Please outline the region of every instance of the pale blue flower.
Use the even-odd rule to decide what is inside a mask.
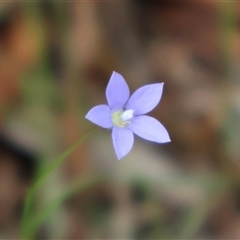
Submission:
[[[169,134],[163,125],[157,119],[144,115],[151,111],[159,102],[161,98],[163,89],[163,83],[157,83],[144,86],[135,91],[131,97],[128,85],[124,79],[119,73],[113,72],[106,90],[106,97],[109,105],[99,105],[94,107],[87,113],[86,118],[92,122],[104,128],[112,129],[112,138],[115,151],[118,159],[120,159],[130,152],[134,142],[134,137],[133,133],[147,140],[160,143],[170,142]]]

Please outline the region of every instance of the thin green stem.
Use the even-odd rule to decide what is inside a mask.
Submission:
[[[49,216],[55,212],[67,199],[76,193],[82,192],[83,191],[89,188],[98,183],[98,182],[103,180],[104,179],[100,176],[93,176],[89,177],[81,177],[77,179],[66,188],[67,189],[52,201],[48,203],[33,216],[32,215],[31,221],[27,225],[26,224],[24,229],[22,229],[22,236],[20,236],[24,239],[32,239],[36,233],[39,228]]]
[[[95,132],[97,128],[95,128],[89,132],[82,137],[77,141],[61,155],[44,168],[42,169],[35,180],[35,181],[29,190],[27,194],[24,206],[22,219],[21,226],[21,233],[23,229],[24,229],[28,219],[29,213],[31,212],[32,204],[34,197],[37,191],[43,184],[51,173],[71,154],[82,142],[94,132]]]

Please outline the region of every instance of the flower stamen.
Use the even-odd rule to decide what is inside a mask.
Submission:
[[[111,116],[113,124],[118,127],[123,128],[126,126],[124,125],[131,124],[131,122],[129,121],[133,116],[133,110],[128,110],[126,111],[117,111],[113,112]]]

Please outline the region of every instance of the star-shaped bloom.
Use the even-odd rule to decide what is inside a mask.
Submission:
[[[92,108],[85,117],[92,122],[106,129],[112,129],[112,138],[115,151],[119,160],[129,153],[132,148],[134,141],[134,133],[140,137],[153,142],[161,143],[170,142],[169,134],[163,125],[156,119],[146,115],[144,115],[154,109],[161,99],[163,88],[163,83],[157,83],[144,86],[136,90],[131,97],[128,85],[122,76],[118,72],[113,72],[106,90],[106,96],[108,105],[99,105]]]

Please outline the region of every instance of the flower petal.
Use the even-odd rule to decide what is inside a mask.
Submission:
[[[87,114],[85,117],[85,118],[94,123],[104,128],[111,128],[113,125],[111,118],[111,112],[108,106],[106,105],[100,105],[93,107]]]
[[[136,90],[130,98],[126,105],[126,109],[131,109],[133,110],[135,115],[139,115],[147,113],[153,109],[159,102],[161,98],[163,89],[163,83],[158,83],[156,84],[152,84],[144,86]]]
[[[131,124],[130,124],[126,127],[131,130],[137,135],[147,140],[156,142],[161,143],[169,142],[171,141],[168,133],[164,126],[157,120],[154,118],[147,116],[144,115],[135,117],[131,120]]]
[[[118,160],[119,160],[129,153],[129,152],[132,148],[134,141],[134,136],[131,130],[124,128],[113,127],[112,134],[112,138],[115,151],[118,158]]]
[[[117,72],[113,72],[107,87],[106,91],[106,95],[109,107],[112,109],[115,108],[123,107],[129,98],[130,93],[129,88],[126,82],[122,76],[118,73]]]

